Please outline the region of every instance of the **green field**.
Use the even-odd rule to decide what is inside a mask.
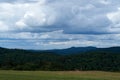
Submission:
[[[57,72],[53,71],[54,72],[46,71],[5,71],[1,70],[0,73],[0,80],[120,80],[120,73],[105,72],[93,71],[84,71],[86,72],[82,71],[55,71]]]

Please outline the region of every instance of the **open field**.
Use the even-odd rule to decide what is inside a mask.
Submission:
[[[88,71],[82,72],[84,71],[80,72],[82,71],[64,71],[66,72],[62,71],[55,71],[57,72],[53,71],[54,72],[46,71],[7,71],[1,70],[0,73],[0,80],[120,80],[120,73],[105,72],[93,71]]]

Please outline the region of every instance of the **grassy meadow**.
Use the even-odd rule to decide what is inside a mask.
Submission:
[[[0,73],[0,80],[120,80],[120,73],[107,72],[93,71],[7,71],[1,70]]]

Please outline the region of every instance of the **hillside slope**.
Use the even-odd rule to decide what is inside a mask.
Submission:
[[[120,52],[119,54],[116,50],[120,49],[118,47],[116,48],[114,47],[112,51],[112,48],[108,49],[98,49],[82,53],[78,54],[80,53],[75,54],[63,55],[50,52],[40,52],[42,51],[35,52],[27,50],[13,49],[0,48],[0,69],[19,70],[94,70],[111,71],[120,71]],[[118,53],[115,53],[116,52]]]

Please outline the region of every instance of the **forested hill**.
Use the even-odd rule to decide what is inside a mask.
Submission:
[[[44,51],[46,50],[43,51],[47,52],[53,52],[59,54],[71,54],[82,53],[95,50],[98,48],[94,47],[72,47],[70,48],[65,49],[61,49],[49,50]]]
[[[14,70],[94,70],[111,71],[120,71],[120,47],[113,47],[111,48],[93,48],[86,51],[80,52],[78,52],[74,54],[70,54],[66,53],[69,55],[60,55],[63,53],[59,53],[59,54],[54,51],[55,52],[49,51],[33,51],[29,50],[13,49],[0,48],[0,69],[2,69],[7,70],[5,69]],[[76,49],[75,47],[74,49]]]

